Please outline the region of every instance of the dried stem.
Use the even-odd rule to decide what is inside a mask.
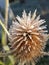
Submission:
[[[9,0],[5,0],[6,4],[5,9],[5,25],[7,29],[8,19],[8,10],[9,4]]]
[[[7,30],[8,27],[8,10],[9,4],[9,0],[5,0],[5,4],[6,2],[5,7],[5,22],[4,23]],[[5,31],[4,33],[4,39],[5,43],[4,43],[6,46],[7,42],[7,36]]]

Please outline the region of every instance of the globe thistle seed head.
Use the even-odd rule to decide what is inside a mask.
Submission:
[[[38,16],[36,16],[36,11],[37,11],[36,9],[34,13],[33,14],[32,16],[31,14],[31,10],[28,14],[28,16],[25,11],[24,9],[22,16],[23,17],[20,17],[17,15],[15,20],[13,22],[12,20],[12,25],[10,27],[9,31],[12,39],[10,41],[11,46],[10,49],[11,47],[11,52],[14,56],[16,58],[22,61],[22,62],[26,61],[27,63],[27,61],[36,60],[37,58],[42,56],[42,53],[40,53],[44,51],[44,50],[47,39],[48,34],[46,33],[48,32],[47,29],[47,25],[43,25],[46,21],[44,19],[40,19],[40,15]]]

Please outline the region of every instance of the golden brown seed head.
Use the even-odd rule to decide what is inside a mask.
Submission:
[[[46,29],[46,25],[42,25],[46,22],[44,19],[40,19],[40,15],[36,17],[36,9],[34,13],[31,17],[31,12],[29,12],[28,16],[25,11],[23,12],[22,17],[17,16],[15,20],[16,21],[13,21],[11,26],[9,30],[10,33],[12,38],[10,41],[11,47],[11,52],[14,56],[15,58],[20,59],[22,62],[27,61],[25,62],[29,61],[34,60],[41,56],[42,54],[40,53],[44,51],[43,50],[45,47],[45,43],[47,40],[47,36],[48,36],[47,32],[48,32]],[[17,20],[18,20],[18,21],[17,22]]]

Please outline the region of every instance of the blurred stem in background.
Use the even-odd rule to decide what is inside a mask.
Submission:
[[[8,10],[9,4],[9,0],[5,0],[5,4],[6,2],[5,7],[5,19],[4,23],[6,30],[8,27]],[[2,34],[2,44],[3,46],[7,44],[7,36],[6,32],[3,31]]]
[[[0,19],[0,24],[6,33],[10,37],[10,35],[9,33]],[[14,65],[15,63],[14,57],[12,55],[8,55],[8,57],[10,60],[11,61],[12,65]],[[3,45],[3,49],[6,51],[6,53],[10,52],[10,50],[7,44],[6,45]],[[6,54],[4,53],[4,54]],[[4,56],[5,56],[5,55]],[[4,58],[4,57],[3,58]],[[6,57],[5,58],[6,58]]]
[[[9,37],[10,37],[10,33],[8,31],[5,27],[5,26],[0,19],[0,24],[2,27],[4,31],[4,33],[5,31],[8,36]],[[6,45],[5,44],[5,46],[6,46]]]
[[[6,30],[8,27],[8,12],[9,0],[5,0],[5,18],[4,23]],[[5,54],[4,46],[8,45],[7,44],[7,35],[5,31],[3,29],[2,31],[2,39],[3,51]],[[3,60],[5,64],[5,59],[7,58],[3,57]]]
[[[0,19],[0,23],[2,27],[4,30],[2,30],[2,44],[3,48],[3,52],[4,54],[6,50],[6,52],[10,51],[9,47],[7,45],[7,38],[8,30],[7,32],[8,26],[8,12],[9,4],[9,0],[5,0],[5,4],[6,2],[5,7],[5,16],[4,25]],[[12,57],[14,56],[8,55],[8,57],[10,60],[12,64],[13,65],[14,65],[14,61]],[[5,61],[6,57],[3,57],[4,64],[5,62],[6,64],[6,59]]]

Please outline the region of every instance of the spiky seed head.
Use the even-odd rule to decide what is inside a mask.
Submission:
[[[43,25],[46,21],[44,19],[40,19],[40,15],[36,17],[36,11],[37,11],[36,9],[32,16],[31,17],[31,12],[29,12],[28,16],[25,11],[24,9],[22,16],[23,17],[20,17],[17,15],[15,20],[13,22],[12,20],[12,25],[10,27],[9,31],[11,35],[12,40],[11,38],[10,42],[11,46],[10,49],[11,47],[11,52],[14,56],[15,58],[21,60],[21,62],[27,61],[26,62],[28,61],[35,60],[39,57],[42,56],[42,53],[40,53],[44,51],[42,50],[46,47],[45,46],[47,39],[48,34],[46,33],[48,32],[46,28],[48,28],[46,26],[48,25]]]

